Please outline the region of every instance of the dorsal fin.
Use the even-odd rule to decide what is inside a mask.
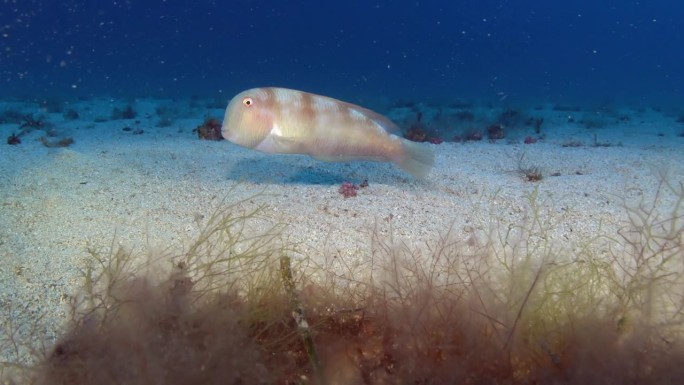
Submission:
[[[397,125],[385,116],[366,108],[353,104],[346,102],[340,102],[346,107],[350,109],[358,112],[377,123],[379,125],[388,133],[395,134],[399,133],[401,130]]]

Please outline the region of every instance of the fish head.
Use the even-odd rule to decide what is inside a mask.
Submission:
[[[272,96],[267,89],[260,88],[256,88],[241,92],[231,99],[226,109],[222,127],[222,136],[227,140],[238,145],[249,148],[254,148],[266,138],[272,130],[275,118],[275,110],[276,106]]]

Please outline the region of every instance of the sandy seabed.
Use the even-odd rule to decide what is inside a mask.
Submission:
[[[87,247],[107,248],[114,243],[141,250],[183,249],[198,233],[202,221],[223,204],[249,199],[244,204],[263,203],[272,220],[287,223],[286,238],[297,244],[301,253],[322,263],[327,258],[339,258],[351,266],[363,266],[369,253],[371,233],[390,234],[416,248],[424,247],[450,228],[454,237],[467,238],[473,231],[486,228],[492,219],[517,224],[529,216],[529,195],[537,190],[540,215],[555,226],[550,233],[554,240],[571,245],[602,233],[614,235],[627,219],[623,205],[651,199],[655,193],[658,172],[667,171],[669,181],[684,181],[684,127],[669,115],[648,109],[622,111],[627,117],[604,127],[588,129],[570,121],[570,112],[544,108],[534,112],[544,118],[543,139],[533,144],[523,144],[523,137],[534,134],[529,127],[511,131],[503,141],[430,144],[436,153],[436,166],[426,180],[414,180],[388,163],[323,163],[304,156],[275,156],[243,149],[226,142],[201,141],[193,131],[207,116],[222,117],[222,111],[177,102],[184,112],[167,127],[159,127],[155,108],[170,101],[139,100],[134,104],[139,116],[131,120],[108,120],[111,110],[124,104],[105,99],[72,103],[81,117],[68,121],[59,113],[43,113],[31,103],[6,102],[4,107],[43,115],[58,135],[73,137],[75,143],[65,148],[46,148],[38,139],[46,133],[37,129],[22,136],[20,146],[1,145],[0,163],[0,307],[17,331],[19,340],[26,333],[50,343],[66,319],[68,299],[82,283],[82,271],[88,256]],[[369,186],[359,190],[358,196],[346,199],[337,191],[344,180],[358,184],[367,179]],[[540,182],[528,182],[519,168],[538,167],[545,177]],[[17,130],[17,124],[0,124],[0,131],[6,136]],[[23,330],[17,325],[32,324],[40,317],[41,330]],[[2,352],[2,360],[15,360],[11,352]],[[573,141],[584,144],[578,147],[563,147]],[[597,140],[610,146],[592,146]]]

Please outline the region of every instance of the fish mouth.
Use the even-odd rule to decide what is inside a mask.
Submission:
[[[224,126],[221,131],[221,134],[224,139],[234,144],[244,147],[250,147],[248,142],[245,138],[240,135],[240,130],[236,129],[232,129],[226,126]]]
[[[230,130],[229,126],[223,125],[221,130],[221,134],[223,138],[227,140],[233,142],[231,133],[235,131],[234,130]]]

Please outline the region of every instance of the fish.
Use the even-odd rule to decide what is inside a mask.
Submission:
[[[263,87],[242,91],[231,99],[226,109],[221,131],[223,138],[239,146],[271,154],[305,154],[318,160],[331,162],[364,161],[391,162],[400,169],[419,179],[425,178],[434,166],[434,153],[428,144],[410,141],[397,135],[400,131],[399,127],[385,116],[366,108],[329,97],[292,89],[273,87]]]

